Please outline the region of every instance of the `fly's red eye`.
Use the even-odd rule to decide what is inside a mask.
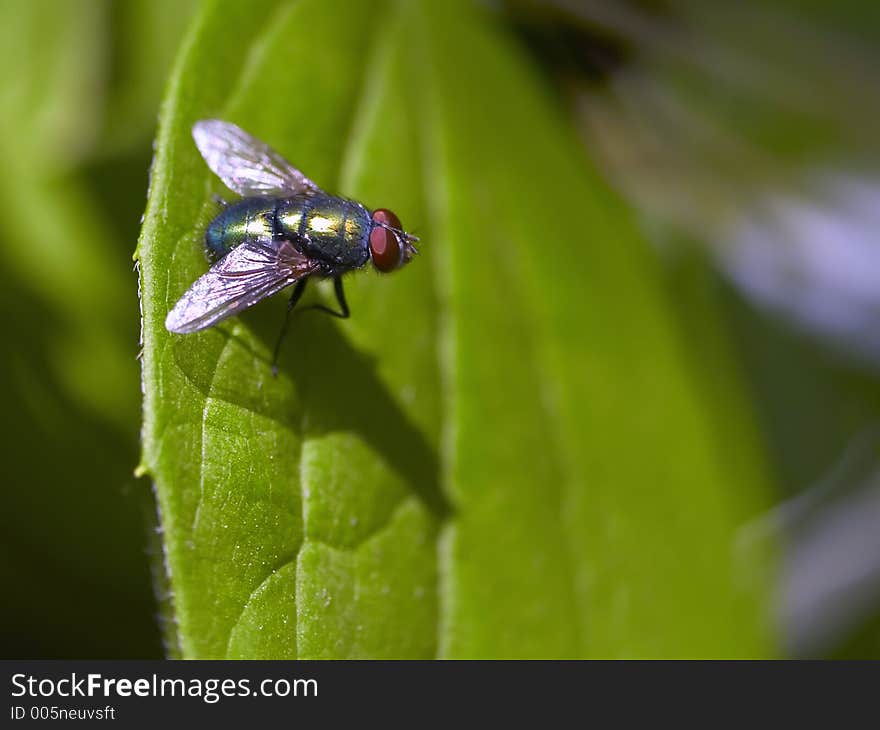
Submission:
[[[403,230],[399,218],[391,211],[387,209],[376,209],[372,215],[372,220],[377,223],[384,224],[398,230]]]
[[[372,219],[375,224],[370,234],[370,247],[373,263],[378,270],[385,273],[392,271],[400,266],[403,258],[401,241],[396,233],[386,228],[381,224],[389,226],[398,230],[402,230],[401,223],[394,213],[385,209],[378,209],[372,213]]]
[[[395,233],[382,227],[375,226],[370,235],[370,246],[373,263],[379,271],[387,273],[397,268],[401,262],[401,249],[399,239]]]

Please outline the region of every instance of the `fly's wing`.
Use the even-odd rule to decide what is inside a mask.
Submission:
[[[239,313],[256,303],[276,293],[316,270],[318,265],[297,251],[288,240],[271,242],[259,241],[242,243],[210,268],[208,272],[196,280],[168,314],[165,325],[170,332],[185,334],[205,329],[226,318]]]
[[[288,197],[293,195],[320,191],[318,186],[267,145],[233,124],[219,120],[202,120],[195,124],[192,131],[195,142],[208,167],[232,190],[243,197],[264,196]]]

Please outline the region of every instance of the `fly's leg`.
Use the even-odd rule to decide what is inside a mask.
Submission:
[[[317,310],[331,315],[341,319],[347,319],[350,315],[350,311],[345,298],[342,278],[339,276],[334,277],[334,290],[341,311],[337,311],[323,304],[311,304],[303,308],[299,311]]]
[[[283,324],[275,345],[273,355],[271,369],[273,377],[277,376],[279,355],[282,342],[285,336],[289,325],[291,313],[302,296],[305,290],[309,278],[303,278],[296,283],[289,300]]]
[[[278,366],[277,366],[281,345],[288,329],[291,313],[304,293],[308,278],[304,278],[296,283],[288,303],[285,319],[274,349],[272,364],[272,375],[277,377]],[[347,319],[351,314],[345,298],[342,277],[334,277],[334,290],[341,311],[335,310],[322,304],[313,304],[300,308],[300,312],[315,310],[326,313],[341,319]]]

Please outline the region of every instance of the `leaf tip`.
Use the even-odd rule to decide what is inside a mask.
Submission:
[[[135,467],[133,473],[134,477],[139,479],[144,477],[151,476],[149,468],[145,464],[141,463]]]

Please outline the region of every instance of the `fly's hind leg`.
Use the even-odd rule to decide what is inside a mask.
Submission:
[[[285,336],[289,325],[291,313],[302,296],[305,290],[309,278],[303,278],[296,283],[290,297],[286,311],[285,318],[274,348],[271,368],[273,376],[277,376],[279,355],[282,342]]]
[[[278,366],[277,366],[281,345],[288,329],[291,313],[304,293],[308,278],[303,278],[297,282],[289,299],[284,322],[273,352],[272,367],[272,376],[277,376]],[[325,305],[317,303],[302,307],[298,310],[302,312],[312,310],[320,311],[341,319],[347,319],[351,314],[345,298],[342,279],[338,275],[334,280],[334,291],[341,311],[335,310]]]

